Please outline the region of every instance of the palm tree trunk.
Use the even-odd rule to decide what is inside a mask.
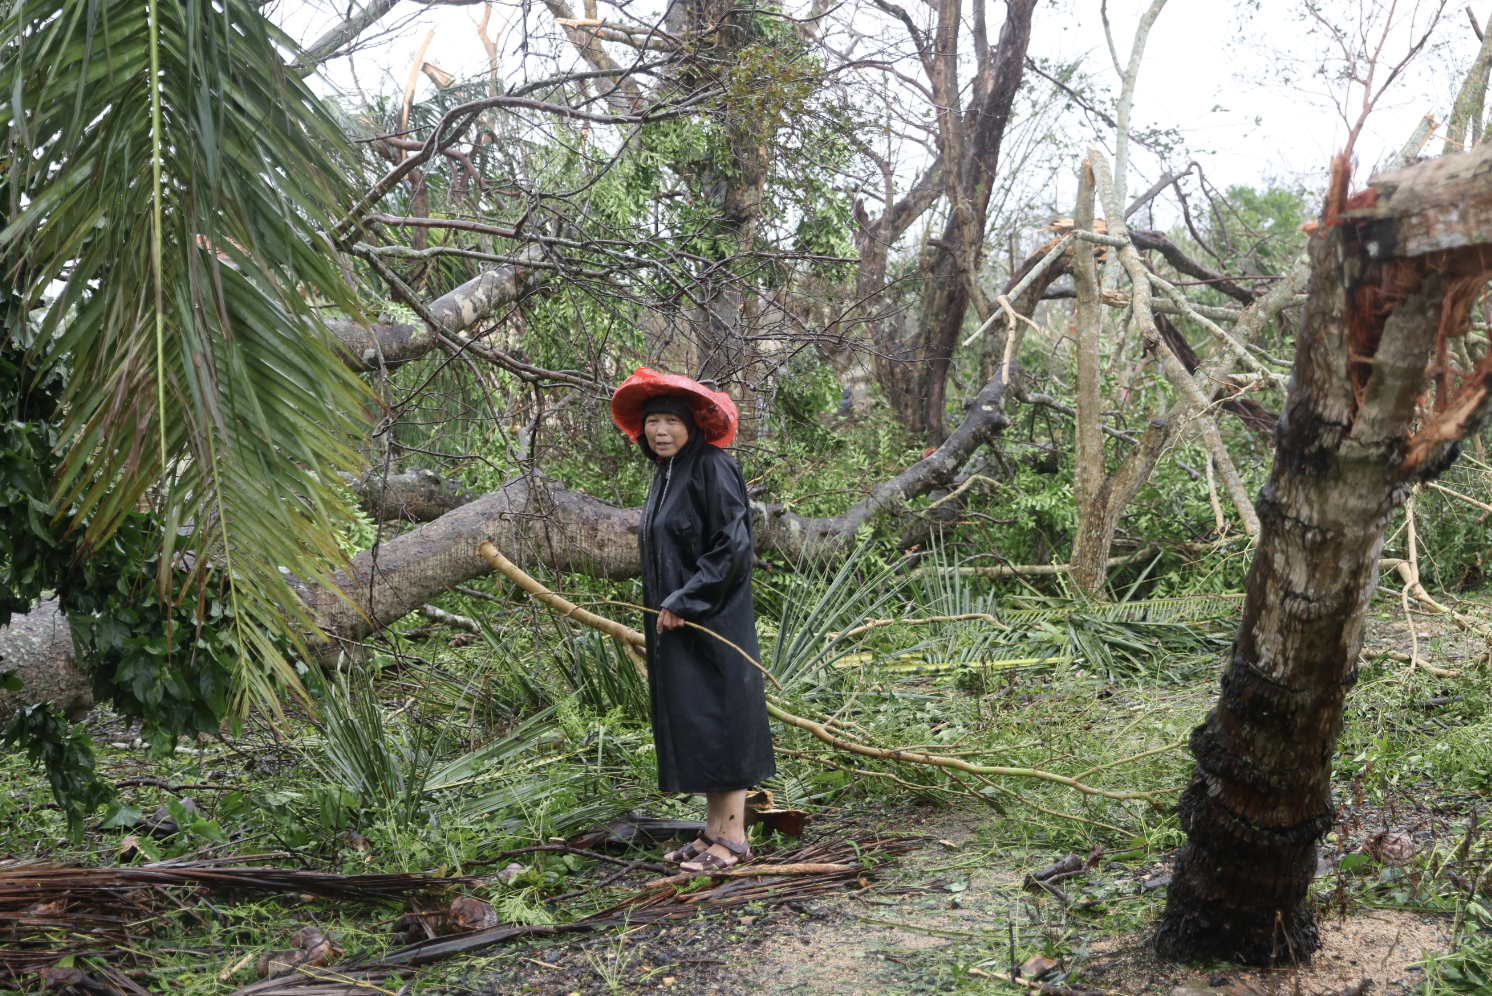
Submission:
[[[1263,531],[1248,575],[1243,619],[1216,705],[1191,738],[1197,767],[1178,809],[1188,842],[1180,857],[1156,943],[1161,956],[1181,960],[1217,958],[1256,964],[1306,960],[1320,944],[1307,896],[1317,863],[1316,843],[1334,822],[1330,762],[1341,728],[1345,696],[1353,686],[1386,526],[1416,482],[1438,476],[1459,454],[1459,440],[1481,428],[1492,396],[1492,363],[1483,361],[1467,372],[1445,370],[1445,339],[1466,334],[1472,301],[1492,271],[1492,251],[1473,242],[1492,220],[1492,148],[1374,177],[1372,188],[1348,200],[1348,162],[1338,157],[1322,221],[1311,243],[1312,277],[1288,402],[1280,420],[1274,469],[1257,505]],[[1432,363],[1443,371],[1445,386],[1430,396]]]

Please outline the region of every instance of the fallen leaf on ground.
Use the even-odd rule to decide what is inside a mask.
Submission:
[[[1381,831],[1369,837],[1363,844],[1363,851],[1379,862],[1389,867],[1402,867],[1412,861],[1416,853],[1415,843],[1409,835],[1399,831]]]
[[[1040,979],[1054,970],[1057,966],[1057,961],[1040,953],[1033,955],[1022,964],[1020,974],[1025,978],[1035,980]]]
[[[491,905],[475,897],[462,895],[452,901],[446,921],[447,929],[453,932],[466,932],[489,929],[500,925],[500,919]]]

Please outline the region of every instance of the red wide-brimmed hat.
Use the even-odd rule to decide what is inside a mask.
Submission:
[[[634,443],[643,429],[643,410],[648,399],[665,395],[679,397],[688,406],[698,429],[704,433],[706,442],[721,448],[728,446],[737,434],[738,410],[727,394],[709,389],[688,377],[660,373],[648,368],[637,368],[632,375],[615,390],[611,402],[612,419]]]

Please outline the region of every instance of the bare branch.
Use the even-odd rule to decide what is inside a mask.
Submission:
[[[291,71],[305,77],[313,72],[319,64],[339,54],[343,48],[355,40],[368,28],[377,22],[397,4],[398,0],[370,0],[364,5],[353,9],[346,19],[325,33],[300,54],[298,62],[290,67]]]
[[[1492,63],[1492,15],[1489,15],[1488,32],[1478,32],[1481,43],[1478,53],[1459,90],[1446,129],[1446,138],[1441,155],[1464,151],[1479,138],[1481,112],[1485,100]],[[1471,144],[1466,142],[1468,125],[1473,132]]]

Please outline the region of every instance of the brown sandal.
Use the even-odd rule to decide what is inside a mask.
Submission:
[[[748,861],[753,857],[748,843],[736,844],[721,837],[716,837],[713,842],[725,848],[735,856],[735,861],[728,861],[707,851],[701,852],[697,858],[687,863],[694,863],[704,866],[698,872],[720,871]],[[683,869],[687,872],[693,870]]]
[[[693,860],[708,849],[711,844],[708,838],[701,835],[681,848],[663,855],[665,861],[680,863]],[[697,846],[701,844],[705,845],[703,847]]]

